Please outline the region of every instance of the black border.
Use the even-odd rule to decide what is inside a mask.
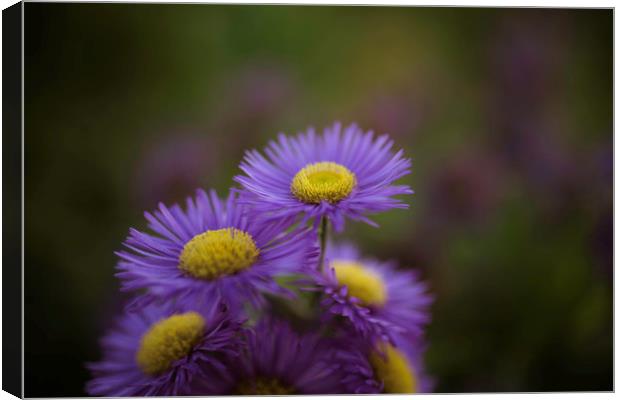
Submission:
[[[2,390],[18,397],[22,397],[22,284],[21,276],[22,256],[21,246],[22,230],[21,218],[23,209],[22,196],[22,65],[22,11],[23,3],[19,2],[2,11],[2,61],[2,88],[3,107],[2,111],[3,177],[3,201],[2,212],[3,216],[2,293],[2,320],[4,328],[2,334]]]

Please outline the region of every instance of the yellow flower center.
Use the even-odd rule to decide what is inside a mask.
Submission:
[[[188,274],[196,278],[212,280],[224,275],[234,274],[251,266],[256,260],[260,252],[250,234],[235,228],[227,228],[216,230],[209,230],[192,238],[184,247],[179,259],[179,268]]]
[[[168,370],[173,362],[183,357],[188,355],[193,347],[199,340],[203,334],[206,323],[203,317],[195,312],[189,312],[187,313],[173,315],[154,324],[142,337],[139,349],[136,355],[136,360],[138,365],[143,372],[150,375],[156,375]]]
[[[417,390],[417,379],[414,371],[404,355],[394,347],[386,343],[381,343],[380,348],[383,353],[375,352],[370,356],[370,362],[378,380],[383,382],[385,393],[415,393]]]
[[[293,195],[303,202],[317,204],[326,201],[332,203],[336,203],[345,198],[352,192],[357,183],[355,174],[345,167],[339,164],[332,162],[319,162],[307,165],[298,172],[294,177],[291,183],[290,189]]]
[[[296,393],[293,388],[287,385],[282,384],[280,381],[274,378],[270,379],[259,377],[250,382],[244,382],[237,387],[234,394],[241,395],[288,395]]]
[[[387,297],[387,291],[382,278],[372,271],[369,270],[359,263],[347,261],[336,261],[331,262],[331,265],[334,269],[337,281],[341,285],[346,285],[348,290],[348,294],[359,299],[362,304],[368,306],[380,306],[386,303]]]

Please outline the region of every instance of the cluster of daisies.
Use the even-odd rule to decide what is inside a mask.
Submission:
[[[304,394],[409,393],[430,391],[432,384],[423,367],[424,329],[429,320],[430,293],[414,271],[397,269],[392,263],[362,257],[354,245],[333,243],[330,233],[342,233],[346,219],[359,220],[375,225],[367,215],[407,205],[393,196],[413,193],[409,187],[393,183],[408,173],[411,164],[385,135],[377,137],[353,125],[343,128],[337,123],[317,135],[312,129],[291,138],[281,134],[261,152],[249,150],[239,168],[244,172],[234,179],[241,187],[233,188],[225,199],[199,189],[183,206],[160,204],[157,210],[145,213],[149,231],[130,229],[117,268],[123,290],[134,294],[115,326],[102,340],[103,360],[87,364],[94,377],[85,386],[88,393],[95,396]]]

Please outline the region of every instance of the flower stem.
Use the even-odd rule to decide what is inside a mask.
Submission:
[[[318,267],[321,272],[323,271],[325,254],[326,250],[326,246],[329,226],[328,225],[328,220],[326,216],[322,216],[321,223],[319,232],[320,242],[320,255]]]

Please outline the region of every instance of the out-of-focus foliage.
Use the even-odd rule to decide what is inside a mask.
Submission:
[[[244,149],[261,146],[278,131],[293,133],[310,125],[321,128],[336,119],[392,135],[414,160],[413,174],[405,180],[417,191],[411,200],[412,212],[392,212],[378,218],[380,232],[362,224],[352,225],[348,237],[359,242],[369,254],[423,269],[436,295],[427,364],[441,392],[490,391],[612,390],[612,10],[493,9],[89,4],[26,4],[25,126],[26,163],[25,386],[27,396],[80,396],[87,376],[82,362],[99,358],[96,340],[121,305],[112,302],[117,285],[111,273],[116,260],[113,254],[131,226],[143,226],[142,212],[164,202],[180,201],[197,187],[228,188]]]

